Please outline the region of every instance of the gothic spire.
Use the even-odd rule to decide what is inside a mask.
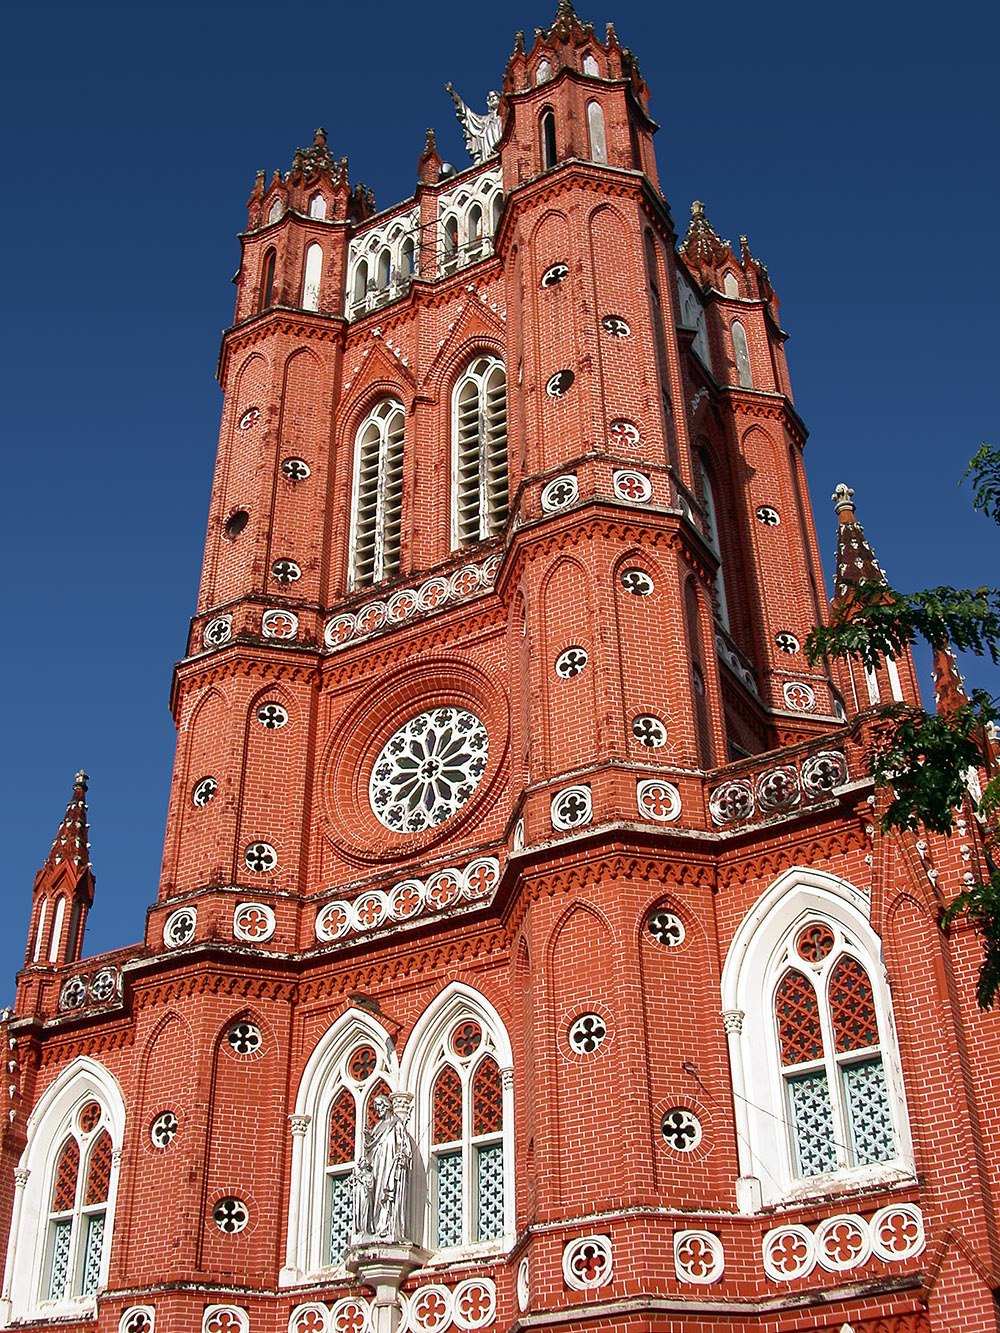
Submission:
[[[835,594],[832,605],[836,607],[848,600],[853,586],[864,583],[886,584],[887,580],[857,518],[853,501],[854,490],[842,483],[836,487],[832,500],[839,517],[838,544],[836,563]]]
[[[959,671],[956,659],[950,645],[946,643],[933,649],[932,668],[937,712],[945,716],[951,716],[969,702],[963,679]]]
[[[86,794],[88,787],[88,775],[81,770],[75,775],[73,793],[44,865],[39,872],[39,877],[49,871],[55,872],[59,866],[65,864],[73,868],[79,878],[90,871],[89,842],[89,831],[87,815]]]

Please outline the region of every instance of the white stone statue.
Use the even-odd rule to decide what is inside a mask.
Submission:
[[[487,111],[484,116],[474,112],[461,100],[449,81],[445,86],[455,104],[457,117],[462,128],[466,146],[474,162],[481,163],[493,154],[501,137],[502,128],[498,110],[500,95],[495,91],[490,91],[487,96]]]
[[[406,1240],[409,1181],[414,1147],[402,1118],[395,1113],[389,1096],[380,1095],[375,1098],[374,1107],[378,1118],[374,1126],[364,1131],[362,1156],[353,1173],[353,1244],[375,1241],[398,1243]]]

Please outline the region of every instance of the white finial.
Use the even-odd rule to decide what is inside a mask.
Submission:
[[[835,510],[838,514],[845,510],[854,511],[853,499],[854,491],[844,483],[840,483],[836,487],[834,492],[831,498],[834,504]]]

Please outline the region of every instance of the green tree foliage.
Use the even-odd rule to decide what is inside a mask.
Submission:
[[[915,830],[921,825],[937,833],[951,834],[956,813],[968,795],[967,773],[982,764],[981,742],[988,728],[1000,721],[1000,702],[984,691],[974,691],[968,703],[947,714],[932,714],[897,703],[881,709],[870,756],[872,778],[893,795],[881,822],[886,830]],[[850,658],[873,670],[886,655],[897,656],[921,638],[937,649],[946,645],[1000,662],[1000,592],[996,588],[956,589],[945,586],[905,595],[883,583],[857,582],[835,610],[829,624],[812,631],[804,648],[810,663]],[[1000,998],[1000,872],[987,851],[987,876],[959,895],[943,915],[944,927],[965,914],[980,935],[985,949],[976,998],[984,1010]],[[1000,525],[1000,451],[983,443],[965,475],[973,481],[973,508]],[[996,831],[1000,800],[1000,774],[988,782],[976,807],[976,818]]]

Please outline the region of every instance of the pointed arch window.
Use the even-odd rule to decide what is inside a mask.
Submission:
[[[480,541],[499,531],[507,520],[509,507],[507,446],[506,381],[504,364],[494,357],[481,357],[470,365],[456,384],[453,396],[453,545],[460,546]]]
[[[318,311],[319,305],[323,257],[322,247],[316,242],[307,247],[304,271],[302,301],[302,308],[308,311]]]
[[[707,461],[703,453],[699,457],[706,532],[706,536],[709,544],[719,561],[714,583],[714,596],[716,616],[725,629],[729,631],[729,620],[722,555],[714,490]]]
[[[112,1161],[112,1141],[104,1123],[104,1114],[99,1102],[91,1101],[85,1105],[75,1119],[73,1130],[64,1143],[56,1163],[52,1188],[47,1241],[45,1299],[59,1301],[71,1296],[91,1296],[97,1291],[101,1270]]]
[[[262,312],[270,308],[273,297],[276,257],[276,252],[275,248],[269,248],[265,255],[263,263],[259,299],[258,310]]]
[[[831,1190],[833,1184],[899,1180],[913,1174],[905,1102],[888,990],[880,957],[880,942],[868,922],[866,897],[835,875],[795,866],[781,875],[748,913],[736,933],[722,972],[723,1011],[739,1020],[728,1027],[740,1164],[741,1206],[748,1208]]]
[[[397,399],[384,399],[378,403],[362,423],[356,437],[351,563],[351,586],[355,588],[372,585],[391,577],[398,572],[400,560],[404,423],[404,407]]]
[[[309,204],[309,216],[314,219],[322,220],[326,220],[327,214],[327,204],[322,194],[316,193],[311,198]]]
[[[541,159],[543,171],[556,165],[557,159],[557,149],[555,119],[554,112],[550,109],[546,109],[542,114],[540,122]]]
[[[731,331],[738,382],[741,387],[753,387],[753,380],[746,333],[742,323],[734,321],[731,327]]]
[[[603,110],[599,102],[592,100],[587,105],[587,120],[590,143],[590,154],[591,160],[598,163],[607,164],[608,160],[604,115]]]

